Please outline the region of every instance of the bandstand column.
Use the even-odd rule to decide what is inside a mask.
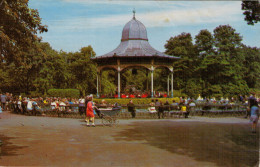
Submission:
[[[99,97],[99,73],[97,73],[97,94],[96,95],[98,99]]]
[[[151,70],[151,98],[153,98],[153,73],[154,69],[152,65]]]
[[[120,67],[118,67],[118,98],[120,98]]]
[[[173,97],[173,69],[171,72],[171,97]]]
[[[168,77],[167,80],[167,96],[169,96],[169,75],[166,77]]]
[[[149,84],[148,75],[149,71],[147,69],[146,74],[146,91],[149,91]]]
[[[101,86],[102,81],[102,77],[100,76],[102,76],[102,72],[100,72],[99,75],[99,92],[102,93],[102,84]]]

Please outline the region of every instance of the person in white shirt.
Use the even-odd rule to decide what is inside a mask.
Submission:
[[[79,111],[80,115],[83,115],[86,111],[85,103],[85,99],[84,98],[80,98],[79,101]]]
[[[51,109],[54,110],[57,108],[57,104],[54,99],[53,101],[52,99],[51,105]]]
[[[32,111],[33,109],[33,101],[32,100],[28,100],[27,105],[27,111]]]
[[[59,107],[60,111],[65,111],[65,107],[66,105],[62,100],[59,104]]]

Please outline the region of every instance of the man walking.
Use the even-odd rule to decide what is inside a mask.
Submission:
[[[136,113],[135,106],[136,105],[134,105],[132,100],[129,100],[131,101],[127,104],[128,110],[128,112],[131,112],[132,118],[135,118],[136,114],[135,111]]]
[[[156,99],[156,101],[155,105],[158,116],[159,120],[161,117],[164,118],[164,110],[163,103],[158,101],[158,99]]]

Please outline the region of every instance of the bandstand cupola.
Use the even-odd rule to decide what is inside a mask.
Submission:
[[[146,28],[145,27],[140,21],[136,20],[135,16],[134,18],[133,16],[132,20],[129,21],[124,27],[122,32],[122,36],[121,41],[136,40],[143,40],[148,41]]]

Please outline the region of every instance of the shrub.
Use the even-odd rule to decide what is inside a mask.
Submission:
[[[54,97],[63,97],[78,98],[80,95],[80,91],[76,89],[49,89],[47,92],[48,95]]]

